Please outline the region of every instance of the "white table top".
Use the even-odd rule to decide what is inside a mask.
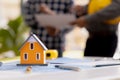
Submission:
[[[20,72],[21,71],[4,70],[6,71],[2,70],[2,66],[0,72],[0,80],[117,80],[115,79],[119,80],[120,78],[120,66],[118,65],[116,66],[101,67],[93,68],[82,69],[78,72],[69,70],[70,71],[64,70],[60,71],[44,72],[39,72],[35,73],[37,72],[26,73],[22,71]]]

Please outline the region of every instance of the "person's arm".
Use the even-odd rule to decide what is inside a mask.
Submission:
[[[101,22],[112,19],[116,17],[120,16],[120,0],[112,0],[112,3],[107,7],[91,15],[89,15],[85,16],[85,19],[88,23]]]
[[[39,2],[37,7],[37,5],[36,6],[37,2],[33,0],[29,0],[24,4],[23,5],[23,16],[25,20],[25,21],[27,24],[29,26],[35,29],[37,29],[37,28],[39,25],[35,18],[35,16],[38,12],[38,14],[41,13],[48,14],[52,15],[56,13],[55,12],[48,8],[47,5],[43,4],[39,5]],[[36,7],[37,8],[37,12],[36,9]]]
[[[113,1],[112,4],[111,4],[107,7],[91,15],[86,15],[81,17],[74,21],[69,24],[74,25],[75,25],[75,24],[79,26],[80,27],[87,27],[87,25],[90,25],[96,23],[100,23],[110,19],[112,19],[116,17],[120,16],[120,5],[119,7],[120,3],[120,0],[111,0]]]
[[[49,9],[47,5],[43,4],[39,5],[36,7],[36,3],[37,5],[36,1],[32,0],[29,0],[24,4],[23,9],[23,16],[27,25],[33,29],[38,29],[39,24],[38,23],[35,18],[35,14],[40,13],[41,15],[41,13],[45,14],[54,15],[55,13],[55,12]],[[51,36],[54,36],[57,32],[57,30],[51,27],[50,26],[49,24],[47,27],[46,25],[46,29]],[[37,11],[34,10],[37,8]]]
[[[40,11],[45,14],[54,15],[56,14],[56,12],[52,10],[45,4],[41,4],[40,7]]]

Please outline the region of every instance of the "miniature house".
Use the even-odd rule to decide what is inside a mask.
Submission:
[[[21,56],[20,61],[21,59],[20,65],[40,65],[38,64],[42,65],[40,64],[46,64],[46,56],[45,51],[48,49],[46,47],[41,41],[35,34],[31,34],[20,49],[20,58]]]

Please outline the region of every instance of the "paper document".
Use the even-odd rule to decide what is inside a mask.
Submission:
[[[45,26],[49,25],[59,29],[64,29],[62,28],[70,27],[69,23],[75,20],[76,19],[75,15],[71,14],[61,14],[55,15],[41,14],[37,14],[35,15],[36,19],[40,25],[44,27]]]
[[[99,60],[101,61],[96,61],[82,62],[70,63],[64,64],[60,64],[58,65],[70,66],[77,67],[81,69],[89,69],[99,67],[103,67],[116,66],[120,66],[120,61],[118,60]]]
[[[96,59],[92,58],[88,58],[78,59],[67,58],[63,57],[64,58],[60,58],[53,60],[48,61],[46,62],[52,63],[56,63],[57,66],[61,66],[57,68],[68,69],[66,68],[71,69],[73,66],[74,68],[73,69],[78,70],[81,69],[79,70],[84,69],[86,70],[87,69],[91,69],[103,67],[119,66],[120,66],[120,61],[119,60],[115,60],[111,58],[105,58],[107,59],[101,58],[94,58]]]

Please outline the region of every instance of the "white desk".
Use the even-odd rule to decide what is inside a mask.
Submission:
[[[113,80],[115,79],[120,80],[120,66],[110,66],[108,67],[103,67],[88,69],[82,69],[82,70],[78,72],[74,71],[65,71],[57,72],[53,72],[41,73],[43,72],[35,73],[31,73],[27,74],[23,72],[3,71],[0,70],[0,80]]]

